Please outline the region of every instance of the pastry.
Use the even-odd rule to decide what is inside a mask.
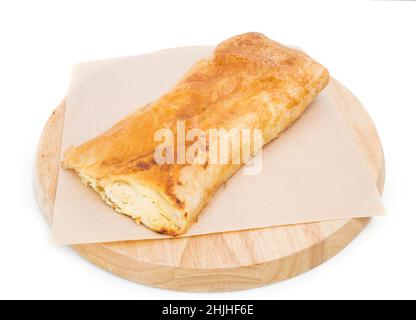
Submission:
[[[155,231],[171,235],[183,235],[197,218],[216,190],[238,171],[248,158],[243,156],[239,163],[235,162],[233,151],[228,156],[228,163],[213,162],[212,146],[208,143],[202,146],[190,161],[183,152],[173,152],[175,160],[162,162],[155,157],[162,142],[155,138],[162,129],[170,131],[177,147],[179,139],[179,122],[185,130],[198,129],[200,133],[208,135],[211,129],[227,130],[238,129],[261,130],[262,139],[260,148],[277,137],[302,114],[310,103],[328,83],[329,75],[326,69],[302,52],[282,45],[258,33],[247,33],[226,40],[217,47],[212,56],[197,62],[176,85],[172,90],[153,103],[132,113],[104,133],[78,147],[71,147],[64,154],[63,167],[76,171],[84,184],[94,189],[104,201],[118,212],[127,215]],[[193,142],[185,141],[185,151]],[[250,156],[257,151],[252,148]],[[170,149],[165,149],[165,157]]]

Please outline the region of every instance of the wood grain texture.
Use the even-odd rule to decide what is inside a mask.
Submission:
[[[238,290],[261,286],[293,277],[309,270],[324,262],[339,252],[355,238],[369,222],[369,218],[361,218],[285,226],[176,239],[119,242],[78,245],[72,246],[82,256],[103,269],[130,280],[157,287],[185,291],[223,291]],[[354,140],[361,152],[381,194],[384,184],[384,160],[382,148],[375,128],[369,116],[358,100],[336,80],[332,79],[327,89],[345,120]],[[45,128],[40,141],[36,165],[35,186],[37,198],[42,211],[50,224],[53,218],[53,211],[58,175],[60,150],[66,102],[62,102],[52,115]]]

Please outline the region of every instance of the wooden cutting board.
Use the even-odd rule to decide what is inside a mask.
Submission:
[[[276,227],[261,229],[174,239],[117,242],[76,245],[72,246],[81,255],[98,266],[126,279],[156,287],[185,291],[227,291],[244,289],[261,286],[290,278],[305,272],[321,264],[339,252],[357,236],[369,222],[369,218],[361,218]],[[384,158],[381,144],[374,125],[369,116],[358,100],[336,80],[332,79],[328,87],[328,91],[346,122],[353,138],[365,157],[368,168],[381,194],[384,186]],[[35,183],[36,195],[41,209],[50,224],[52,220],[61,150],[61,142],[65,111],[65,100],[55,110],[46,125],[40,140],[37,158]]]

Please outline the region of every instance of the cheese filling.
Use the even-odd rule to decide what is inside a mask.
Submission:
[[[108,181],[103,181],[99,184],[96,180],[84,174],[80,174],[81,178],[85,184],[90,186],[102,197],[104,201],[118,212],[127,215],[149,227],[156,229],[162,230],[167,227],[172,230],[172,226],[178,231],[183,228],[185,222],[180,212],[176,212],[168,203],[165,199],[160,196],[156,191],[142,185],[136,183],[132,184],[123,179]]]

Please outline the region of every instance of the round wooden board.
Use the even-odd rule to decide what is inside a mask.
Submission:
[[[227,291],[244,289],[261,286],[290,278],[305,272],[321,264],[339,252],[357,236],[369,222],[369,218],[361,218],[285,226],[176,239],[141,241],[131,241],[77,245],[72,246],[76,251],[94,264],[126,279],[156,287],[185,291]],[[364,155],[369,169],[381,194],[384,183],[384,160],[382,148],[375,127],[366,111],[354,96],[336,80],[332,79],[327,89],[349,127],[353,138]],[[42,134],[37,155],[35,186],[38,202],[49,224],[52,218],[60,161],[61,143],[66,102],[62,102],[49,119]]]

